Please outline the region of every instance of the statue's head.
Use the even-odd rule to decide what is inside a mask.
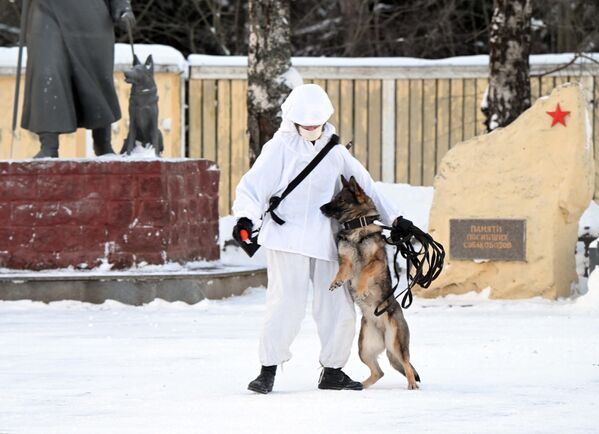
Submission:
[[[154,64],[152,56],[150,54],[142,65],[137,56],[134,56],[134,62],[132,68],[124,72],[126,82],[133,85],[133,87],[139,87],[142,89],[149,89],[155,86],[153,75],[154,71]]]

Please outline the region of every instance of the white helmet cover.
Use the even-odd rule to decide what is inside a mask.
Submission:
[[[283,118],[299,125],[308,126],[323,125],[331,116],[334,112],[333,106],[326,92],[319,86],[315,84],[305,84],[294,88],[281,106]]]

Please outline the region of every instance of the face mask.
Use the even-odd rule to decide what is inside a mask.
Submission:
[[[313,130],[309,130],[305,129],[301,126],[298,126],[298,130],[300,135],[305,139],[309,141],[314,141],[318,139],[322,135],[323,127],[322,125],[317,128]]]

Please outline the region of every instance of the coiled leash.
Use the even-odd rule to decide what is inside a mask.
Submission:
[[[394,269],[397,281],[389,293],[377,306],[374,312],[375,316],[379,316],[389,310],[392,305],[389,301],[391,297],[398,298],[404,293],[401,305],[404,309],[409,308],[413,300],[412,288],[417,284],[424,288],[428,288],[433,281],[438,277],[442,270],[445,256],[445,251],[442,245],[434,240],[431,236],[420,229],[410,221],[400,216],[394,220],[392,227],[379,224],[382,228],[392,231],[390,237],[383,236],[387,244],[394,245],[396,249],[394,256]],[[406,261],[408,286],[398,294],[394,295],[400,281],[400,271],[397,261],[399,253]],[[415,242],[421,244],[418,251],[414,246]],[[411,270],[415,270],[412,276]],[[380,306],[387,304],[384,308]]]

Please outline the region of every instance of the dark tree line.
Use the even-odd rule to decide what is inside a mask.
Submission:
[[[403,1],[381,0],[179,0],[148,0],[143,2],[132,1],[138,22],[134,35],[135,42],[168,44],[186,54],[199,53],[226,55],[248,55],[248,128],[250,135],[250,158],[252,162],[279,125],[279,107],[291,88],[286,77],[291,64],[289,56],[403,56],[433,58],[489,53],[489,83],[484,109],[488,131],[508,125],[530,105],[529,54],[549,52],[578,52],[599,50],[599,0],[419,0]],[[0,0],[0,44],[14,44],[18,36],[19,5],[13,0]]]
[[[489,53],[489,32],[493,10],[493,0],[318,0],[290,1],[291,48],[293,56],[406,56],[432,58]],[[173,46],[185,54],[198,53],[225,55],[231,54],[244,55],[248,53],[249,12],[247,0],[132,0],[139,24],[134,35],[136,41],[142,43],[159,43]],[[599,50],[599,0],[532,0],[532,26],[531,53]],[[20,0],[0,0],[0,46],[15,45],[18,37]],[[119,35],[120,41],[126,41],[125,35]]]

